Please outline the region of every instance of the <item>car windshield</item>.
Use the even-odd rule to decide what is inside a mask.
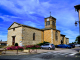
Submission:
[[[46,45],[50,45],[48,44],[43,44]]]

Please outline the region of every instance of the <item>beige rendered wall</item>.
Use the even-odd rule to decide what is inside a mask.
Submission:
[[[51,42],[51,30],[45,30],[44,33],[44,41],[52,43]]]
[[[55,34],[56,30],[51,30],[53,29],[49,30],[45,30],[44,33],[44,41],[46,41],[54,44],[55,45],[61,44],[60,43],[60,32],[58,30],[58,40],[55,40]]]
[[[52,30],[54,31],[54,40],[53,38],[54,43],[52,44],[56,45],[60,44],[60,32],[58,31],[57,30],[58,34],[58,40],[55,39],[55,34],[56,30]]]
[[[69,44],[69,39],[65,39],[67,40],[67,44]]]
[[[66,37],[62,36],[60,36],[60,40],[62,40],[63,37],[63,44],[66,44]],[[61,43],[60,42],[60,44],[61,44]]]
[[[66,41],[64,36],[64,39],[63,44],[66,44]]]
[[[39,30],[34,29],[25,27],[23,27],[22,30],[23,30],[22,35],[23,39],[23,43],[24,47],[26,45],[32,45],[36,44],[41,43],[43,37],[42,36],[43,32]],[[33,40],[33,33],[35,33],[35,40]]]
[[[15,43],[21,44],[20,43],[21,40],[22,42],[22,27],[18,27],[17,29],[16,27],[14,32],[13,29],[8,30],[7,41],[7,45],[12,45],[12,36],[15,36]]]

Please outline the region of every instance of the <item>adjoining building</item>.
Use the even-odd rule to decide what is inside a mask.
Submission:
[[[0,44],[0,46],[6,46],[7,45],[7,41],[2,41],[1,39]]]
[[[55,45],[62,44],[60,43],[64,44],[68,44],[69,42],[69,38],[66,38],[65,35],[60,34],[60,30],[57,30],[56,27],[56,18],[55,18],[51,16],[43,19],[45,19],[45,28],[44,29],[40,29],[33,27],[21,24],[20,24],[16,22],[13,23],[8,29],[7,45],[15,45],[13,44],[18,43],[20,46],[25,45],[32,45],[40,43],[45,41],[48,42],[53,43]]]

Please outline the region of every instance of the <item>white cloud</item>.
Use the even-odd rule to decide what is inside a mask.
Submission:
[[[40,2],[40,0],[2,0],[4,1],[0,0],[0,6],[2,6],[2,7],[7,9],[12,12],[12,13],[16,15],[17,16],[11,16],[7,15],[1,16],[0,17],[1,18],[5,21],[12,21],[13,23],[13,20],[18,19],[22,19],[24,22],[24,24],[34,27],[39,27],[37,26],[41,27],[43,26],[38,25],[43,22],[39,21],[38,21],[37,17],[29,15],[31,14],[35,14],[35,13],[42,16],[48,17],[50,14],[49,13],[51,10],[51,15],[57,19],[57,26],[58,24],[57,29],[61,30],[61,33],[65,33],[63,34],[65,35],[69,38],[71,39],[77,36],[79,34],[75,31],[70,30],[69,26],[70,27],[75,29],[74,24],[76,19],[77,21],[78,19],[77,11],[76,13],[74,7],[74,6],[76,3],[75,4],[76,1],[69,4],[68,2],[70,1],[65,2],[67,1],[55,1],[51,0],[53,1]],[[33,19],[29,21],[25,21],[27,20],[27,17]],[[31,22],[34,20],[35,20],[35,22]],[[59,24],[61,25],[58,25]]]
[[[0,40],[5,41],[7,41],[7,35],[0,35]]]
[[[78,32],[74,31],[72,31],[68,29],[69,30],[64,30],[63,32],[66,36],[67,37],[68,37],[70,42],[74,42],[76,38],[79,34]]]
[[[37,27],[37,24],[30,21],[26,21],[25,23],[24,21],[24,24],[32,27]]]
[[[5,21],[13,21],[14,18],[14,22],[16,18],[19,18],[20,20],[20,17],[12,16],[6,15],[2,15],[4,16],[0,16],[0,18],[1,18]]]

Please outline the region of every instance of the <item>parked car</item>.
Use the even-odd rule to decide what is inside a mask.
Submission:
[[[75,44],[75,47],[80,47],[80,44]]]
[[[41,49],[49,49],[49,50],[53,49],[54,50],[55,49],[55,45],[54,44],[46,43],[43,45],[41,45]]]
[[[57,45],[58,48],[71,48],[71,46],[69,45],[63,44]]]
[[[73,48],[75,48],[75,44],[67,44],[69,45]]]

